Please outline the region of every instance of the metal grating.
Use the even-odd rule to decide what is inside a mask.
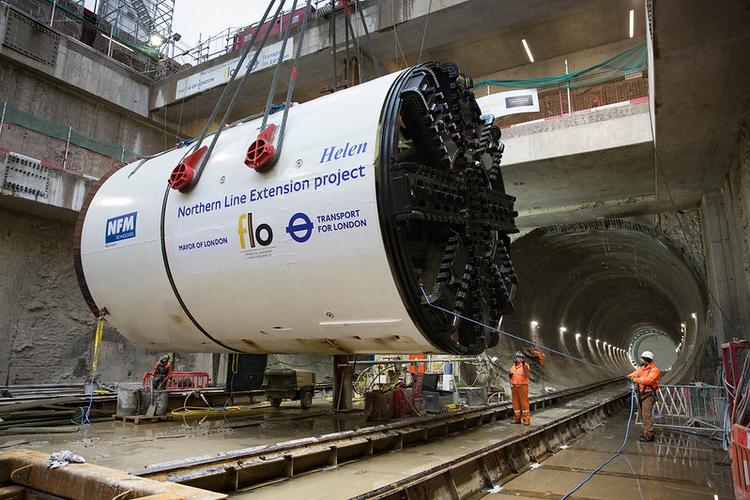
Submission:
[[[8,153],[6,160],[2,185],[4,189],[9,189],[26,198],[47,198],[49,185],[49,169],[42,165],[40,161],[35,159],[14,153]]]
[[[7,25],[4,38],[2,42],[3,45],[39,62],[52,66],[56,65],[60,36],[56,32],[44,25],[12,9],[7,9]]]

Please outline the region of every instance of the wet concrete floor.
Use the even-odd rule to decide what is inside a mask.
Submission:
[[[70,450],[82,456],[89,462],[126,471],[137,471],[149,465],[205,455],[214,455],[228,451],[351,429],[364,425],[364,415],[360,413],[335,416],[330,414],[330,401],[314,400],[313,408],[302,410],[297,402],[285,402],[279,410],[267,406],[260,408],[252,416],[220,418],[202,421],[197,418],[167,422],[135,424],[119,421],[99,422],[83,427],[78,432],[66,434],[17,434],[0,436],[0,452],[12,449],[33,449],[49,453],[64,450]],[[25,442],[11,447],[3,447],[4,443]]]
[[[633,424],[624,452],[577,491],[572,498],[623,499],[698,499],[733,498],[730,462],[726,453],[720,450],[718,441],[677,432],[659,431],[654,442],[644,443],[637,441],[641,428]],[[560,498],[570,491],[619,448],[624,438],[628,411],[623,411],[598,428],[542,462],[538,468],[531,469],[502,486],[492,497],[537,498]]]
[[[511,420],[505,420],[422,445],[348,464],[336,468],[310,474],[232,495],[232,498],[274,499],[303,497],[307,500],[322,499],[347,499],[393,483],[419,473],[425,469],[437,466],[507,438],[525,433],[527,427],[512,425]],[[540,410],[532,414],[532,427],[546,424],[610,398],[628,389],[624,385],[612,387],[571,400],[565,404]]]
[[[352,429],[366,426],[363,414],[329,415],[330,402],[316,400],[310,410],[303,411],[294,403],[287,403],[277,411],[269,407],[260,409],[259,416],[200,421],[194,420],[135,425],[121,422],[97,423],[74,434],[18,435],[0,436],[0,444],[22,440],[29,441],[15,447],[36,449],[49,453],[66,449],[82,455],[90,462],[127,471],[139,470],[145,466],[199,456],[220,454],[227,451]],[[654,443],[640,443],[637,439],[640,428],[633,426],[627,447],[622,454],[576,494],[575,498],[633,498],[650,499],[673,498],[732,498],[730,466],[726,454],[715,449],[715,442],[686,434],[662,431]],[[302,496],[307,500],[349,498],[395,482],[522,432],[526,429],[502,421],[437,441],[247,491],[234,494],[233,498],[290,498]],[[624,410],[598,428],[570,444],[534,468],[508,482],[498,491],[487,494],[495,497],[512,496],[519,498],[560,498],[620,447],[624,434],[628,411]],[[573,413],[621,392],[623,388],[614,387],[574,399],[563,405],[536,411],[532,417],[532,428]]]

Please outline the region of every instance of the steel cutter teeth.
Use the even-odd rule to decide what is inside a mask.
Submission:
[[[492,115],[482,115],[471,90],[472,79],[459,73],[455,65],[421,67],[411,75],[400,90],[398,162],[390,170],[394,220],[404,254],[411,262],[416,282],[421,283],[429,293],[431,302],[485,324],[496,325],[503,314],[512,311],[517,281],[509,256],[509,235],[518,231],[515,225],[514,197],[505,194],[500,165],[504,148],[500,131],[493,123]],[[442,349],[457,353],[476,353],[497,344],[498,333],[465,320],[456,321],[422,303],[423,312],[436,330],[441,328]]]

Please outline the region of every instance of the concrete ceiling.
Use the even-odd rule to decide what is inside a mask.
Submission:
[[[517,197],[521,226],[530,227],[560,222],[641,214],[698,206],[704,192],[720,189],[735,148],[741,121],[750,114],[750,15],[750,3],[733,0],[719,0],[707,6],[704,2],[663,0],[654,2],[654,48],[656,160],[651,147],[645,145],[613,149],[504,167],[509,191]],[[643,32],[643,2],[636,0],[496,0],[491,2],[476,0],[437,2],[428,18],[423,0],[405,0],[401,2],[372,2],[366,11],[377,20],[378,31],[372,33],[373,45],[382,65],[391,71],[419,60],[422,34],[426,33],[421,60],[450,60],[458,63],[463,71],[478,77],[516,68],[533,74],[541,61],[627,40],[627,10],[635,9],[639,37]],[[320,50],[303,58],[294,100],[312,100],[331,85],[331,65],[327,21],[312,27],[320,41]],[[168,117],[189,134],[196,134],[222,89],[218,88],[167,106]],[[237,119],[255,112],[262,106],[271,75],[270,69],[254,74],[232,119]],[[519,40],[526,37],[538,62],[529,66]],[[280,101],[286,89],[282,84],[276,99]]]
[[[718,189],[722,186],[730,161],[735,152],[740,125],[750,114],[750,5],[748,1],[718,0],[709,3],[693,0],[689,1],[654,1],[654,58],[656,125],[656,144],[658,159],[673,197],[677,203],[699,204],[701,193]]]
[[[608,44],[627,38],[627,13],[631,8],[636,10],[636,19],[643,19],[643,4],[637,0],[501,0],[468,0],[455,2],[451,7],[443,7],[436,1],[430,16],[425,16],[428,0],[398,0],[367,3],[366,11],[374,20],[378,29],[371,34],[373,50],[385,72],[394,71],[422,60],[451,61],[457,63],[463,71],[478,78],[496,72],[529,64],[520,39],[527,38],[536,60],[543,60]],[[317,97],[331,87],[331,60],[329,48],[327,20],[322,20],[309,29],[311,39],[320,39],[318,50],[302,58],[295,93],[295,100],[301,102]],[[194,134],[209,114],[221,91],[220,87],[166,106],[169,119],[181,125],[182,130]],[[255,73],[242,93],[232,119],[238,119],[262,109],[273,71],[269,69]],[[179,73],[159,84],[158,90],[168,95],[171,87],[186,73]],[[282,100],[287,87],[283,83],[276,96],[276,101]],[[374,76],[374,69],[368,64],[366,70],[368,78]],[[206,63],[190,71],[222,61],[227,57]],[[638,22],[638,37],[643,35],[643,22]],[[423,33],[425,41],[420,60]],[[342,46],[338,59],[344,59]],[[153,110],[160,115],[164,108]]]

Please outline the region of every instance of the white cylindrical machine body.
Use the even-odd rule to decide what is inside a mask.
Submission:
[[[167,188],[167,178],[186,153],[188,146],[122,167],[103,182],[88,206],[83,223],[80,244],[81,272],[93,300],[116,329],[134,342],[164,351],[319,352],[426,352],[437,351],[412,321],[399,294],[385,250],[378,214],[376,194],[376,163],[380,117],[386,95],[397,73],[290,108],[279,161],[264,174],[243,164],[249,144],[258,136],[261,118],[224,129],[198,183],[185,193]],[[279,124],[283,112],[270,116],[270,122]]]

